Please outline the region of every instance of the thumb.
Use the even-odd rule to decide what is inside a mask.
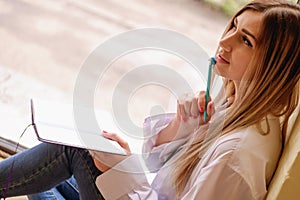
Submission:
[[[207,114],[211,117],[215,112],[214,102],[212,101],[210,101],[207,106]]]

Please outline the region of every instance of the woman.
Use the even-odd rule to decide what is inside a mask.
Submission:
[[[108,156],[104,153],[89,152],[80,149],[48,144],[42,144],[25,152],[15,156],[14,170],[12,174],[7,194],[11,196],[41,192],[50,188],[67,179],[73,175],[77,181],[81,199],[209,199],[262,199],[266,196],[268,185],[275,171],[285,137],[289,118],[298,103],[299,92],[300,62],[300,9],[299,5],[279,0],[260,0],[249,3],[236,14],[230,22],[222,37],[216,58],[217,62],[214,68],[215,72],[224,78],[224,86],[226,90],[226,101],[222,106],[214,108],[212,100],[208,106],[208,119],[203,123],[203,114],[205,107],[205,100],[203,92],[195,99],[178,104],[177,114],[173,116],[155,116],[145,120],[145,133],[155,135],[149,138],[144,147],[147,165],[151,171],[157,171],[157,175],[150,186],[147,181],[142,169],[141,164],[134,154],[124,158]],[[0,190],[2,195],[5,190],[6,178],[1,178],[9,173],[13,158],[9,158],[0,164]],[[127,143],[114,134],[103,132],[104,136],[117,141],[124,149],[129,150]]]

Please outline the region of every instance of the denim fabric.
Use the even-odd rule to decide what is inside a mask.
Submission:
[[[71,178],[65,181],[54,188],[50,190],[40,193],[36,194],[28,195],[28,199],[31,200],[79,200],[79,192],[77,183],[73,175]]]
[[[101,173],[94,165],[93,160],[88,151],[81,149],[52,144],[42,143],[42,144],[15,155],[0,162],[0,197],[4,197],[9,175],[11,167],[14,161],[14,166],[10,178],[8,190],[6,197],[31,194],[43,192],[55,187],[64,181],[69,179],[73,174],[77,182],[80,195],[80,199],[104,199],[95,185],[95,180]]]
[[[69,200],[65,198],[64,198],[59,191],[55,188],[52,189],[44,192],[43,192],[35,194],[29,195],[27,196],[29,200]]]

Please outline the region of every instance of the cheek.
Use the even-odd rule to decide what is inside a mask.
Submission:
[[[240,68],[240,70],[237,70],[235,74],[235,77],[233,77],[233,81],[234,80],[240,81],[242,78],[244,74],[245,70],[246,69]]]
[[[249,52],[240,52],[239,54],[235,55],[235,59],[236,58],[234,63],[232,63],[232,70],[231,68],[232,73],[234,73],[236,77],[236,79],[241,79],[245,72],[248,67],[249,63],[251,59],[252,54]]]
[[[235,64],[232,68],[232,73],[234,73],[236,77],[236,79],[241,80],[244,74],[247,69],[249,64],[250,58],[244,57],[244,59],[240,60],[240,62],[239,63],[235,63]]]

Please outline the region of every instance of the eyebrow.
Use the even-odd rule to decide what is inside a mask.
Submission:
[[[242,33],[243,32],[251,37],[256,41],[257,41],[257,40],[254,35],[247,30],[246,29],[242,29]]]
[[[253,38],[257,43],[257,40],[255,36],[249,31],[247,29],[243,28],[241,31]],[[237,16],[234,20],[234,22],[237,26],[238,23]]]

